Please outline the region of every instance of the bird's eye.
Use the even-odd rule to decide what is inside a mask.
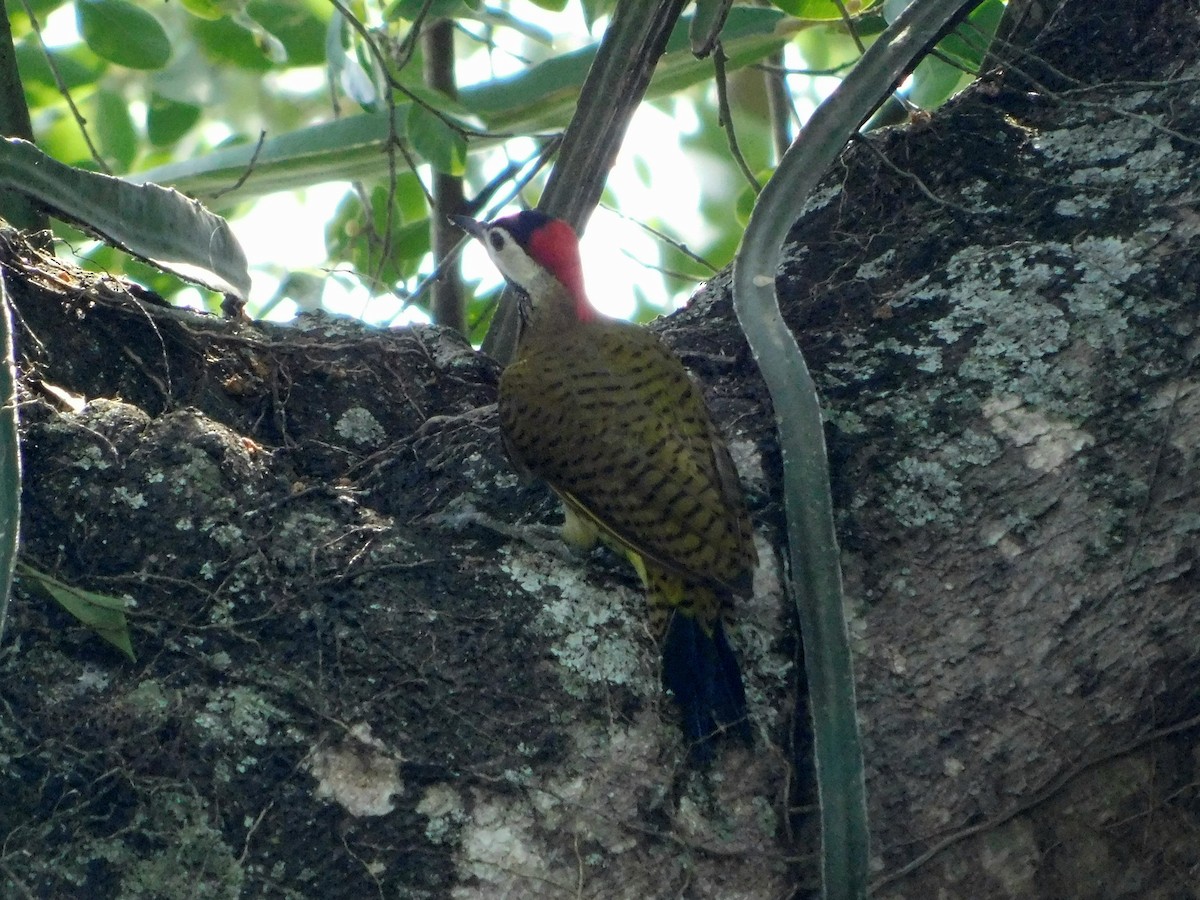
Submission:
[[[497,251],[501,250],[504,246],[505,242],[505,238],[503,232],[499,231],[491,231],[488,238],[492,248]]]

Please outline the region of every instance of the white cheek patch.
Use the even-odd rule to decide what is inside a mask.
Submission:
[[[490,257],[505,278],[519,287],[527,286],[535,282],[543,271],[516,243],[508,242],[499,250],[494,250],[489,242],[486,246]]]

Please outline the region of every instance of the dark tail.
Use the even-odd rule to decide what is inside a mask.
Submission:
[[[695,617],[682,614],[677,610],[671,612],[663,644],[663,685],[673,693],[682,713],[684,732],[690,746],[690,756],[694,762],[708,762],[713,756],[713,737],[721,730],[728,730],[746,743],[751,743],[751,732],[742,679],[738,665],[719,618],[715,623],[712,635],[708,635]]]

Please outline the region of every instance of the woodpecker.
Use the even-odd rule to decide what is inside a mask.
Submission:
[[[569,224],[534,210],[486,222],[454,215],[453,222],[479,241],[519,298],[520,328],[515,357],[499,379],[499,415],[505,451],[517,469],[544,479],[564,505],[563,539],[584,549],[601,540],[630,560],[646,588],[652,631],[662,647],[662,681],[679,706],[692,759],[703,762],[712,758],[712,740],[718,732],[731,732],[749,744],[751,734],[741,673],[726,632],[735,595],[747,592],[757,559],[741,486],[722,435],[713,422],[702,395],[679,360],[650,330],[602,315],[589,304],[584,288],[577,236]]]

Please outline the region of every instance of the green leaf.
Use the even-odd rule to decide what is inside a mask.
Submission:
[[[770,0],[775,6],[792,16],[803,20],[814,21],[841,21],[843,17],[838,0]],[[867,0],[852,14],[856,17],[877,4],[880,0]]]
[[[389,176],[388,157],[382,150],[395,133],[386,111],[318,123],[266,140],[255,158],[253,177],[245,180],[231,196],[241,200],[276,191],[293,189],[336,180],[371,180]],[[597,49],[594,45],[544,62],[514,78],[466,87],[460,93],[460,106],[471,111],[492,130],[531,133],[564,127],[574,111],[580,89]],[[140,173],[140,179],[172,184],[196,197],[227,191],[242,177],[256,148],[249,144],[216,150],[204,156],[164,165]],[[730,71],[755,63],[785,43],[788,35],[781,30],[783,15],[774,10],[737,7],[731,10],[721,37]],[[687,19],[678,25],[646,96],[661,97],[712,79],[712,63],[692,58],[689,47]],[[470,151],[493,148],[502,138],[471,138]],[[439,109],[454,108],[443,96],[433,103]],[[407,103],[397,104],[398,117],[408,116]],[[196,25],[206,28],[223,24],[196,21]]]
[[[88,46],[100,57],[129,68],[147,70],[163,68],[171,58],[171,46],[167,34],[153,15],[125,0],[76,0],[77,27]]]
[[[561,12],[567,7],[567,0],[532,0],[533,4],[543,9],[554,12]]]
[[[132,648],[125,612],[128,604],[123,599],[79,588],[65,583],[24,563],[18,562],[16,568],[18,576],[32,588],[55,601],[82,623],[125,654],[132,661],[137,661]]]
[[[796,37],[794,43],[809,68],[820,70],[829,70],[841,66],[854,63],[861,57],[861,52],[851,36],[839,24],[827,23],[807,28]],[[860,37],[866,36],[860,31]]]
[[[460,18],[473,20],[489,26],[503,27],[512,29],[531,41],[546,47],[552,47],[554,43],[554,36],[552,32],[524,20],[503,9],[486,7],[474,12],[464,13]]]
[[[157,93],[152,93],[147,112],[147,130],[150,141],[156,146],[168,146],[178,140],[199,121],[202,111],[200,106],[176,101]]]
[[[27,91],[34,85],[44,86],[56,97],[60,97],[56,80],[49,63],[52,62],[64,85],[70,90],[95,82],[109,65],[83,45],[44,51],[37,41],[27,38],[15,47],[15,51],[21,77]]]
[[[452,175],[463,175],[465,171],[467,145],[464,135],[453,128],[443,119],[422,106],[414,104],[410,107],[406,123],[406,134],[416,152],[423,158],[432,164],[437,171]]]
[[[413,22],[424,10],[427,20],[442,18],[457,18],[462,16],[467,5],[463,0],[434,0],[430,3],[426,0],[399,0],[388,9],[385,15],[385,21],[393,21],[397,18],[403,18]]]
[[[231,16],[232,20],[252,35],[255,44],[263,55],[270,63],[281,66],[289,62],[287,50],[277,36],[247,13],[239,12]]]
[[[100,89],[92,99],[93,113],[89,118],[94,127],[100,150],[105,158],[118,171],[127,171],[138,153],[138,136],[126,101],[123,96],[112,90]]]
[[[352,32],[341,13],[337,11],[326,28],[325,47],[326,63],[331,81],[340,86],[345,94],[365,109],[376,110],[381,96],[374,80],[355,55],[348,52],[345,41],[348,33],[351,40],[358,40],[357,34]]]
[[[485,127],[483,121],[476,116],[470,108],[459,100],[452,99],[440,91],[429,87],[420,81],[409,78],[402,80],[402,86],[405,93],[429,107],[436,109],[445,116],[452,119],[467,128],[481,130]]]
[[[330,258],[348,261],[355,270],[371,281],[373,290],[387,290],[412,278],[418,273],[421,262],[430,251],[429,220],[424,218],[404,223],[398,210],[393,210],[390,235],[388,232],[388,190],[380,186],[371,192],[371,217],[370,226],[358,195],[349,192],[326,227],[326,244]]]
[[[735,206],[735,215],[738,222],[743,226],[748,223],[758,197],[759,192],[754,189],[746,182],[738,196]],[[755,176],[760,185],[768,182],[774,170],[771,168],[756,171]]]
[[[478,346],[482,343],[490,327],[497,310],[500,292],[496,291],[482,297],[475,294],[474,289],[475,285],[471,285],[472,299],[467,309],[468,338],[473,345]]]
[[[971,81],[971,77],[960,69],[934,57],[925,57],[912,73],[912,84],[904,94],[913,104],[922,109],[933,109],[940,105],[960,88]]]
[[[0,185],[27,194],[67,218],[126,250],[169,270],[217,290],[235,293],[244,298],[249,294],[250,280],[245,256],[226,221],[180,193],[157,185],[138,185],[119,179],[73,168],[53,160],[30,143],[16,139],[0,140]]]
[[[997,29],[1005,10],[1003,0],[986,0],[971,12],[968,18],[969,25],[961,25],[939,43],[938,48],[941,52],[954,57],[970,70],[977,71]],[[965,40],[963,34],[968,36]]]
[[[220,0],[181,0],[181,5],[188,13],[199,18],[212,21],[219,19],[227,14],[226,4]]]
[[[401,216],[401,221],[405,223],[428,219],[429,213],[428,202],[419,177],[416,173],[407,170],[396,174],[395,201]]]
[[[27,10],[44,22],[49,14],[61,6],[65,5],[66,0],[15,0],[6,0],[5,5],[11,20],[16,20],[18,16]]]
[[[987,0],[971,13],[968,24],[962,25],[936,45],[939,51],[959,62],[959,67],[932,56],[926,56],[913,72],[913,83],[906,96],[922,109],[934,109],[972,81],[972,76],[963,70],[977,71],[1003,14],[1004,7],[1000,0]],[[962,37],[962,31],[969,35],[969,40]]]
[[[75,120],[65,109],[57,108],[49,111],[40,121],[37,130],[38,144],[50,157],[87,168],[94,168],[96,164]],[[0,167],[0,177],[5,173]]]
[[[265,55],[252,33],[229,18],[212,21],[194,18],[188,23],[193,35],[205,54],[216,63],[228,63],[243,69],[257,72],[270,70],[273,64]]]
[[[615,8],[616,4],[616,0],[581,0],[585,23],[590,31],[597,20],[602,16],[610,14]]]
[[[219,193],[242,200],[277,191],[301,188],[332,180],[369,180],[387,176],[387,157],[380,149],[392,134],[388,114],[380,113],[353,116],[312,125],[266,140],[257,152],[254,142],[243,141],[218,148],[201,157],[168,163],[139,173],[137,180],[174,185],[192,195],[201,197]],[[244,176],[253,155],[254,159],[253,176],[245,180],[235,193],[230,188]],[[407,108],[399,105],[400,116],[407,115]]]
[[[720,35],[733,0],[697,0],[689,31],[692,53],[699,58],[707,57],[712,51]]]
[[[595,56],[597,44],[544,61],[514,78],[464,89],[460,93],[460,100],[485,121],[491,130],[526,131],[564,126],[574,111],[581,86]],[[783,17],[773,10],[736,7],[730,11],[722,33],[722,45],[728,58],[727,69],[731,71],[758,61],[784,44],[788,36],[779,29]],[[708,82],[712,76],[712,63],[692,57],[689,34],[691,18],[680,18],[668,42],[666,52],[660,59],[647,93],[648,99],[673,93],[695,84]]]

